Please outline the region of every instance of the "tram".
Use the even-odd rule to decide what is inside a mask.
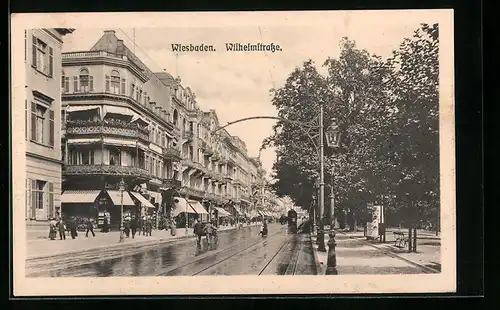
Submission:
[[[297,212],[294,210],[292,209],[288,211],[287,221],[288,219],[288,232],[291,233],[297,233]]]

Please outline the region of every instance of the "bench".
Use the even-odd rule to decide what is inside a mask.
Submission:
[[[395,246],[400,247],[406,247],[406,246],[408,242],[408,236],[403,232],[395,231],[393,233],[395,237]]]

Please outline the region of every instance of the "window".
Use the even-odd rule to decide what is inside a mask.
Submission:
[[[156,130],[155,131],[155,143],[158,145],[160,145],[160,130],[158,129]]]
[[[121,84],[120,76],[119,72],[117,70],[113,70],[111,73],[111,82],[110,80],[111,87],[110,91],[114,94],[120,94],[120,82]]]
[[[47,182],[38,180],[34,180],[34,187],[32,193],[34,205],[36,210],[39,210],[44,208],[44,192],[46,183]]]
[[[165,144],[165,135],[163,134],[161,134],[161,146],[163,147],[167,146]]]
[[[74,91],[77,92],[86,92],[93,91],[93,76],[89,76],[89,70],[85,68],[80,69],[79,77],[75,76],[73,77],[74,85]]]
[[[135,92],[136,84],[135,86],[135,81],[134,79],[131,83],[130,91],[130,95],[133,99],[135,96]]]
[[[126,79],[122,78],[121,81],[121,93],[122,95],[126,95]]]
[[[119,150],[117,149],[110,149],[110,156],[109,165],[114,165],[121,166],[121,155]]]
[[[66,77],[65,74],[64,70],[62,70],[61,85],[62,93],[68,93],[69,91],[69,77]]]
[[[54,147],[54,111],[43,105],[33,102],[31,104],[31,140],[40,144],[47,145]]]
[[[176,109],[174,109],[173,116],[173,122],[175,126],[178,126],[179,122],[178,121],[178,113]]]
[[[53,48],[49,46],[44,42],[35,36],[32,36],[32,66],[38,71],[50,77],[54,76],[53,75]]]

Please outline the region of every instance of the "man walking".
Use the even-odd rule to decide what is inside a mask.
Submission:
[[[134,239],[137,231],[138,226],[138,222],[136,216],[134,215],[131,220],[130,222],[130,226],[132,234],[132,239]]]
[[[60,218],[59,222],[57,224],[59,232],[60,240],[65,240],[66,238],[65,232],[66,228],[64,222],[62,218]]]
[[[197,245],[199,246],[201,245],[202,225],[201,223],[197,218],[193,228],[193,232],[197,237]]]
[[[70,231],[72,239],[75,239],[77,235],[77,223],[74,217],[71,217],[69,221],[68,222],[68,227]]]
[[[88,237],[89,230],[91,232],[93,237],[95,237],[94,228],[93,221],[92,223],[91,217],[89,217],[86,222],[87,229],[86,232],[86,237]]]

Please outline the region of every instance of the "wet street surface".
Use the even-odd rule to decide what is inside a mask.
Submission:
[[[219,239],[217,244],[208,244],[204,238],[201,246],[197,247],[195,239],[191,238],[161,244],[89,251],[83,253],[63,255],[56,257],[27,261],[26,276],[31,277],[90,277],[123,276],[228,275],[272,275],[317,274],[308,234],[288,234],[285,226],[277,224],[269,224],[269,234],[266,238],[259,235],[259,227],[249,227],[219,233]]]

